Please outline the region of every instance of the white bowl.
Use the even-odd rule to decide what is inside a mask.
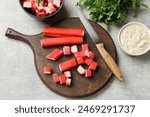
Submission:
[[[150,45],[149,48],[145,49],[147,50],[142,52],[143,53],[137,54],[132,54],[125,50],[122,45],[121,42],[120,36],[123,30],[127,27],[134,24],[141,24],[139,25],[143,26],[148,32],[150,36],[150,31],[148,27],[143,24],[139,22],[131,22],[127,24],[122,27],[119,32],[118,39],[119,44],[122,50],[127,54],[133,56],[138,56],[143,55],[149,51],[150,49]]]

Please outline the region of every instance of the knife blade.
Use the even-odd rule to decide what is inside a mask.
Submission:
[[[124,79],[120,70],[116,63],[109,53],[105,50],[103,43],[99,41],[101,40],[97,33],[96,33],[94,29],[86,17],[83,13],[82,9],[77,5],[75,8],[76,10],[76,12],[83,25],[93,41],[95,43],[98,50],[103,59],[113,73],[116,77],[118,80],[123,81],[124,81]]]

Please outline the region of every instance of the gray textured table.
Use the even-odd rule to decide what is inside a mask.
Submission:
[[[21,42],[9,39],[4,36],[6,29],[9,27],[13,28],[23,33],[28,34],[36,34],[42,31],[42,29],[45,24],[30,17],[20,8],[18,0],[2,0],[0,6],[0,93],[0,99],[60,99],[69,99],[58,95],[50,91],[41,81],[36,71],[34,64],[34,60],[32,51],[29,46]],[[114,78],[114,79],[104,90],[97,93],[89,97],[82,99],[150,99],[150,52],[143,56],[139,57],[131,57],[123,53],[119,46],[117,41],[117,37],[120,27],[111,27],[109,32],[113,39],[117,48],[119,64],[126,81],[125,83],[120,82]],[[129,17],[129,21],[139,21],[145,24],[150,28],[150,11],[140,11],[137,18]],[[76,15],[72,6],[71,0],[65,0],[65,9],[68,9],[67,13],[69,17],[75,17]],[[150,4],[150,0],[145,0],[149,6]]]

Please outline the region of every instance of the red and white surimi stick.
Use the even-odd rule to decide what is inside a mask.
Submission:
[[[46,11],[44,7],[42,6],[38,6],[36,12],[37,16],[42,17],[44,17],[46,13]]]
[[[89,66],[92,62],[93,60],[91,58],[87,58],[85,61],[86,65],[88,65]]]
[[[89,51],[89,47],[88,44],[84,44],[80,45],[82,46],[82,51]]]
[[[86,56],[85,52],[81,51],[83,52],[78,52],[74,53],[75,58],[82,57],[82,58],[86,57]]]
[[[48,7],[44,7],[45,11],[46,16],[47,15],[52,13],[50,8]]]
[[[61,3],[61,0],[53,0],[53,4],[57,6],[58,7],[60,7]]]
[[[67,28],[69,29],[65,28],[61,28],[49,27],[44,27],[44,33],[43,31],[44,36],[60,37],[69,37],[67,36],[72,37],[83,37],[84,35],[84,30],[82,29],[71,29]]]
[[[70,46],[64,46],[63,49],[64,55],[70,55],[71,54],[71,50]]]
[[[71,81],[73,81],[69,78],[67,78],[66,81],[66,86],[71,86]]]
[[[63,56],[63,51],[59,49],[54,49],[56,50],[53,50],[50,54],[46,56],[47,59],[54,60],[54,61],[58,59],[62,56]]]
[[[90,66],[89,65],[89,69],[93,70],[97,70],[96,69],[98,65],[96,62],[92,62]]]
[[[95,55],[92,51],[89,51],[89,57],[92,59],[94,59]]]
[[[77,45],[75,45],[71,47],[71,52],[74,53],[78,52],[78,50]]]
[[[23,7],[26,8],[32,8],[32,5],[31,1],[24,1],[23,3]]]
[[[81,66],[80,65],[77,69],[77,70],[81,75],[85,74],[85,69]]]
[[[74,57],[73,59],[71,59],[62,63],[59,64],[59,67],[60,71],[65,71],[69,70],[77,65],[77,63]]]
[[[37,10],[38,5],[38,1],[36,2],[37,1],[33,2],[32,6],[32,10],[35,11]]]
[[[57,73],[56,73],[52,75],[54,83],[59,83],[60,82],[59,77]]]
[[[83,37],[62,37],[58,38],[50,38],[42,39],[40,42],[42,47],[47,47],[59,45],[67,45],[78,44],[82,44],[83,42]]]
[[[65,75],[61,75],[63,76],[59,76],[60,84],[66,84],[66,79],[67,79]]]
[[[43,68],[43,73],[46,74],[51,74],[52,69],[50,68],[52,67],[46,66],[44,67]]]
[[[92,77],[92,71],[90,69],[86,69],[88,70],[85,70],[85,75],[87,78]]]
[[[71,76],[71,71],[67,71],[63,73],[65,74],[64,75],[68,78],[72,77]]]
[[[77,59],[77,63],[80,65],[81,65],[85,63],[83,58],[82,57],[78,57]]]

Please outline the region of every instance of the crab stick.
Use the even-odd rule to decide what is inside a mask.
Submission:
[[[81,75],[85,74],[85,69],[81,66],[80,65],[77,69],[77,70]]]
[[[85,70],[85,74],[86,78],[92,77],[92,71],[90,69],[86,69],[88,70]]]
[[[63,49],[64,55],[70,55],[71,54],[71,50],[70,46],[64,46]]]
[[[59,49],[54,49],[56,50],[53,50],[50,54],[46,56],[47,59],[54,60],[54,61],[58,59],[62,56],[63,56],[63,51]]]
[[[83,58],[82,57],[78,57],[77,59],[77,63],[80,65],[85,63]]]
[[[57,73],[53,74],[52,76],[54,83],[59,83],[60,82],[59,77]]]
[[[77,63],[74,57],[73,59],[71,59],[62,63],[59,64],[59,67],[60,71],[65,71],[69,70],[77,65]]]
[[[89,51],[89,57],[92,59],[94,59],[95,55],[92,51]]]
[[[43,73],[46,74],[51,74],[52,69],[50,67],[46,66],[44,67],[43,68]]]
[[[40,42],[42,47],[46,47],[60,45],[67,45],[78,44],[82,44],[83,42],[83,37],[62,37],[58,38],[50,38],[42,39]]]
[[[87,58],[85,61],[86,65],[88,65],[89,66],[92,62],[93,60],[91,58]]]
[[[69,78],[67,78],[66,81],[66,86],[71,86],[71,81],[73,81]]]
[[[80,45],[82,46],[82,51],[89,51],[89,47],[88,44],[84,44]]]
[[[96,62],[92,62],[90,66],[89,65],[89,69],[93,70],[97,70],[96,69],[98,65]]]
[[[72,77],[71,76],[71,71],[67,71],[63,73],[65,74],[64,75],[68,78]]]
[[[67,79],[65,75],[61,75],[63,76],[59,76],[60,85],[61,84],[63,84],[61,85],[66,84],[66,79]]]
[[[67,36],[71,37],[69,36],[73,37],[71,36],[78,37],[83,37],[84,35],[84,30],[82,29],[76,29],[62,28],[48,27],[45,26],[44,29],[43,33],[45,37],[46,36],[59,37],[69,37]]]
[[[71,52],[74,53],[78,52],[78,49],[77,45],[73,45],[75,46],[71,46]]]

